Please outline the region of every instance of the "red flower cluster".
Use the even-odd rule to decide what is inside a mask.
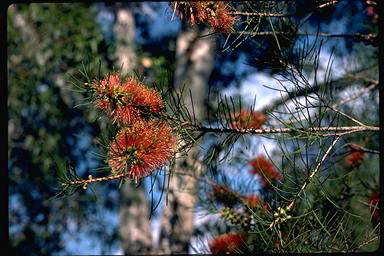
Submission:
[[[350,146],[351,150],[349,155],[346,157],[345,161],[347,165],[352,167],[354,168],[358,168],[361,164],[363,160],[364,156],[364,152],[360,146],[356,144],[351,144]]]
[[[263,155],[259,155],[249,163],[254,168],[250,170],[252,174],[258,174],[261,176],[262,180],[262,185],[265,186],[269,185],[272,181],[282,179],[282,176],[269,160],[264,156]]]
[[[222,32],[230,32],[232,29],[236,19],[235,17],[229,14],[228,5],[221,1],[198,1],[194,2],[193,1],[189,2],[176,2],[172,4],[173,9],[175,10],[180,17],[185,19],[189,21],[191,25],[202,23],[206,23],[217,31]]]
[[[244,253],[247,247],[246,246],[247,235],[245,234],[233,234],[227,233],[229,234],[225,234],[215,237],[213,240],[210,245],[211,252],[212,254],[231,253]]]
[[[367,5],[367,10],[366,8],[367,14],[371,19],[374,24],[378,23],[379,18],[378,9],[378,5],[377,1],[371,0],[366,0],[365,2]]]
[[[251,128],[258,129],[267,121],[267,118],[263,113],[259,112],[255,112],[251,113],[245,110],[241,110],[240,113],[236,114],[234,118],[232,119],[234,120],[230,125],[230,127],[235,129],[238,128],[247,129]]]
[[[370,206],[371,213],[372,215],[372,219],[375,221],[379,221],[380,219],[379,205],[380,201],[379,193],[375,192],[371,197],[369,202]]]
[[[117,174],[126,173],[129,178],[136,179],[147,176],[149,175],[151,170],[158,168],[172,158],[176,143],[176,138],[172,135],[171,128],[164,122],[160,122],[150,121],[146,122],[142,121],[137,121],[130,126],[125,128],[118,133],[115,139],[109,146],[108,159],[108,163],[112,170],[112,173]]]
[[[251,195],[249,196],[248,196],[243,199],[243,203],[249,207],[249,208],[256,209],[256,208],[261,209],[263,213],[266,213],[271,211],[271,208],[268,203],[265,202],[257,196],[255,195]]]
[[[176,137],[173,136],[171,128],[164,122],[154,121],[153,117],[162,113],[164,109],[165,105],[160,95],[153,89],[148,88],[135,77],[128,77],[122,80],[118,72],[107,76],[102,81],[94,81],[90,86],[95,98],[95,106],[105,111],[112,121],[120,124],[122,128],[117,134],[115,140],[111,142],[108,149],[107,161],[114,175],[124,174],[128,177],[136,180],[139,178],[149,175],[151,170],[156,169],[170,160],[176,148]]]
[[[164,108],[164,103],[162,99],[154,89],[148,88],[136,78],[130,77],[125,80],[121,81],[119,74],[112,74],[100,81],[95,82],[91,85],[96,95],[96,99],[95,101],[96,107],[106,111],[108,115],[112,118],[113,122],[118,122],[122,124],[130,124],[143,117],[144,115],[152,113],[160,113]]]
[[[261,201],[259,197],[255,195],[252,195],[245,197],[243,201],[244,201],[245,205],[246,205],[251,208],[257,208],[261,203]]]

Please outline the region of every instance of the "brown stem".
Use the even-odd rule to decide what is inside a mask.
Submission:
[[[114,175],[101,177],[97,178],[92,178],[92,176],[88,176],[90,177],[89,179],[79,180],[71,181],[66,183],[62,183],[62,186],[73,185],[86,184],[96,182],[106,181],[111,180],[119,179],[127,175],[124,173],[122,174]]]
[[[245,16],[258,16],[275,17],[291,17],[295,15],[296,14],[289,14],[271,13],[267,13],[249,12],[245,12],[237,11],[235,12],[231,12],[228,14],[236,16],[238,15]]]
[[[337,37],[352,38],[361,41],[372,39],[377,37],[377,35],[370,33],[372,34],[363,34],[359,33],[353,34],[335,34],[324,32],[298,32],[294,35],[301,36],[312,36],[333,37]],[[276,32],[268,31],[258,32],[240,31],[236,31],[231,33],[236,34],[237,34],[253,36],[266,36],[283,35],[287,35],[290,33],[279,31],[274,31]]]
[[[320,135],[323,136],[332,136],[336,134],[332,133],[325,133],[328,132],[349,132],[354,133],[352,132],[369,131],[379,131],[381,127],[371,126],[353,126],[331,127],[320,127],[298,128],[264,128],[256,129],[252,128],[246,129],[242,129],[220,128],[214,128],[196,125],[195,128],[199,131],[206,132],[229,133],[252,134],[268,134],[283,133],[306,132],[326,132]],[[193,126],[195,125],[190,125]]]

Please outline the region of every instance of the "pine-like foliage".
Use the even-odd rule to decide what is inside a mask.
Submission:
[[[337,67],[332,63],[339,53],[331,53],[324,65],[321,55],[326,43],[321,38],[342,37],[375,46],[375,36],[370,34],[337,35],[320,31],[303,31],[305,23],[312,14],[318,19],[331,15],[340,1],[313,1],[307,4],[296,1],[262,1],[234,3],[213,1],[209,2],[175,2],[169,5],[175,15],[188,21],[191,26],[209,26],[213,32],[226,37],[222,50],[236,51],[239,47],[254,46],[255,50],[249,52],[252,65],[259,65],[275,74],[280,86],[271,88],[282,96],[261,110],[256,111],[257,99],[250,107],[240,98],[224,96],[219,92],[214,95],[209,94],[207,120],[197,120],[193,104],[193,95],[189,95],[193,108],[186,107],[184,87],[175,89],[165,86],[148,87],[136,77],[121,78],[117,72],[100,79],[93,78],[82,87],[90,95],[91,107],[99,108],[116,127],[117,131],[107,143],[106,165],[110,167],[110,174],[102,177],[79,178],[71,168],[62,184],[65,189],[88,185],[98,181],[131,179],[136,180],[155,172],[198,143],[202,143],[202,155],[199,160],[208,168],[202,176],[194,176],[199,182],[200,210],[208,214],[217,214],[217,228],[210,227],[207,231],[214,237],[206,247],[211,253],[310,252],[346,252],[376,250],[380,237],[380,204],[378,180],[378,117],[376,100],[368,118],[354,108],[365,94],[377,95],[377,55],[373,65],[362,61],[361,56],[355,55],[361,63],[354,67],[347,67],[337,80],[333,76]],[[261,138],[273,140],[278,149],[271,152],[260,146]],[[356,94],[350,96],[345,81],[352,81],[358,89]],[[377,5],[376,1],[361,1],[366,5]],[[378,32],[374,24],[370,24],[372,32]],[[375,50],[369,49],[360,50],[375,54]],[[194,175],[191,173],[177,173],[177,175]],[[170,168],[167,174],[174,174]],[[196,238],[201,234],[196,230]]]

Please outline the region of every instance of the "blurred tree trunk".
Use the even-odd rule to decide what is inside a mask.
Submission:
[[[186,84],[184,99],[186,105],[193,114],[192,106],[188,90],[190,89],[193,97],[194,112],[198,120],[204,119],[204,103],[208,81],[213,68],[215,45],[215,40],[213,36],[201,38],[201,36],[209,33],[208,31],[186,30],[184,24],[177,40],[175,80],[175,88]],[[164,206],[164,213],[161,222],[159,242],[159,253],[188,253],[188,250],[193,230],[195,205],[197,201],[197,180],[193,177],[182,175],[173,175],[169,183],[168,192],[168,204]],[[204,173],[205,169],[198,159],[199,146],[197,145],[189,151],[188,156],[181,158],[177,161],[174,169],[176,172],[193,173],[195,177],[199,177]]]
[[[144,183],[140,183],[140,187],[135,188],[134,184],[127,182],[122,185],[120,192],[119,232],[121,239],[122,247],[125,255],[126,254],[149,253],[152,248],[152,241],[149,217],[149,210],[146,201],[144,186]],[[116,22],[114,27],[114,31],[117,40],[116,53],[117,61],[123,75],[133,71],[137,65],[137,58],[134,45],[135,23],[133,14],[129,7],[123,6],[116,6],[115,8]]]
[[[134,70],[137,66],[137,58],[135,50],[134,40],[135,34],[135,25],[134,16],[130,8],[125,6],[120,6],[118,5],[115,10],[115,16],[116,22],[114,26],[114,31],[116,38],[117,42],[116,49],[116,56],[118,63],[119,67],[122,67],[121,73],[124,75]]]

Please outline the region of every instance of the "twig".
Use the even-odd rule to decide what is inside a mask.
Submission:
[[[310,93],[314,92],[318,90],[319,86],[314,86],[316,87],[311,87],[306,91],[302,89],[303,90],[299,90],[292,92],[288,92],[288,94],[279,98],[275,100],[269,105],[260,110],[262,112],[271,111],[286,102],[300,96],[304,96]],[[329,108],[324,110],[325,111],[329,111],[341,105],[356,99],[360,97],[370,91],[374,89],[378,86],[379,82],[377,81],[372,81],[372,84],[368,87],[360,90],[356,93],[350,97],[344,99],[329,106]],[[304,119],[300,118],[299,119],[291,122],[287,122],[286,124],[294,124]]]
[[[380,154],[380,151],[366,148],[360,145],[358,145],[354,143],[346,143],[346,144],[342,146],[345,147],[350,147],[352,149],[358,150],[369,153]]]
[[[298,32],[293,35],[302,36],[313,36],[332,37],[336,37],[353,38],[357,40],[364,41],[364,40],[369,41],[373,40],[372,39],[377,37],[377,35],[370,33],[372,34],[363,34],[359,33],[353,34],[334,34],[323,32]],[[239,34],[253,36],[272,36],[276,34],[287,35],[289,35],[289,33],[281,31],[277,31],[273,32],[269,31],[258,32],[240,31],[231,32],[234,34]]]
[[[287,93],[287,94],[273,101],[261,110],[259,111],[264,112],[271,111],[285,102],[292,99],[302,96],[304,96],[317,91],[321,88],[322,88],[324,84],[322,83],[320,84],[316,84],[311,86],[309,85],[305,87],[299,88],[295,90],[285,92]],[[360,91],[355,96],[356,98],[365,93],[375,88],[379,83],[377,80],[373,80],[362,77],[361,76],[351,75],[348,73],[344,76],[353,78],[355,80],[359,80],[359,79],[367,81],[373,84],[370,86]],[[345,77],[341,77],[331,81],[330,83],[334,83],[347,82],[345,81]],[[360,69],[352,72],[356,73],[359,73],[365,71],[365,69]],[[339,104],[337,105],[332,107],[336,107],[341,104],[345,103],[346,102],[341,102],[336,104]],[[341,88],[341,86],[337,86],[337,88]],[[350,99],[353,100],[354,98]]]
[[[311,132],[330,132],[345,131],[339,134],[331,133],[324,133],[319,136],[338,136],[336,140],[342,135],[363,131],[378,131],[381,129],[379,127],[371,126],[356,126],[334,127],[310,127],[305,129],[301,128],[280,128],[246,129],[215,128],[208,127],[202,126],[195,124],[190,123],[189,126],[194,129],[198,131],[205,132],[233,133],[250,134],[268,134],[281,133],[304,132],[302,133]],[[120,179],[124,177],[128,174],[123,173],[121,174],[113,175],[104,177],[94,178],[90,175],[87,179],[75,180],[68,182],[62,183],[62,186],[80,185],[82,184],[85,186],[90,183],[97,182]]]
[[[90,175],[88,179],[78,180],[76,180],[68,182],[62,183],[62,186],[74,185],[87,184],[95,182],[99,182],[103,181],[114,180],[119,179],[127,175],[128,174],[123,173],[121,174],[108,176],[96,178],[94,178]]]
[[[355,248],[354,249],[355,252],[358,248],[359,249],[364,246],[374,241],[379,239],[380,237],[378,236],[376,236],[372,238],[371,239],[366,241]]]
[[[351,133],[363,131],[379,131],[381,127],[371,126],[353,126],[331,127],[320,127],[298,128],[264,128],[256,129],[252,128],[246,129],[216,128],[201,126],[196,125],[195,128],[197,131],[208,132],[229,133],[252,134],[264,134],[287,133],[291,133],[304,132],[302,133],[311,132],[349,132]],[[334,136],[334,133],[324,133],[323,136]]]
[[[270,17],[291,17],[295,15],[294,13],[285,14],[277,13],[268,13],[250,12],[245,12],[237,11],[236,12],[232,12],[228,13],[231,15],[238,16],[238,15],[243,16],[249,16]]]
[[[336,0],[328,2],[322,4],[317,7],[319,9],[324,8],[335,4],[340,0]]]
[[[366,125],[359,121],[347,114],[337,109],[330,106],[331,109],[336,112],[346,117],[352,121],[362,126],[366,127],[368,125]]]
[[[237,12],[232,12],[228,13],[231,15],[238,16],[246,16],[267,17],[291,17],[297,15],[296,13],[285,13],[287,14],[279,13],[269,13],[251,12],[247,12],[235,11]],[[316,10],[319,9],[334,5],[335,4],[339,1],[338,0],[334,0],[334,1],[327,2],[319,5],[316,7],[315,8]]]
[[[331,106],[332,107],[334,108],[338,106],[346,103],[360,97],[366,93],[372,90],[378,86],[380,82],[376,81],[373,83],[368,87],[361,90],[355,94],[350,97],[347,98],[336,103]]]
[[[304,183],[299,191],[295,196],[288,206],[286,207],[286,211],[290,211],[299,195],[303,192],[308,185],[312,179],[317,173],[319,171],[322,164],[330,153],[330,152],[335,145],[337,141],[341,138],[341,136],[337,136],[327,150],[320,161]],[[271,230],[276,223],[276,220],[274,220],[270,225],[269,227]]]

